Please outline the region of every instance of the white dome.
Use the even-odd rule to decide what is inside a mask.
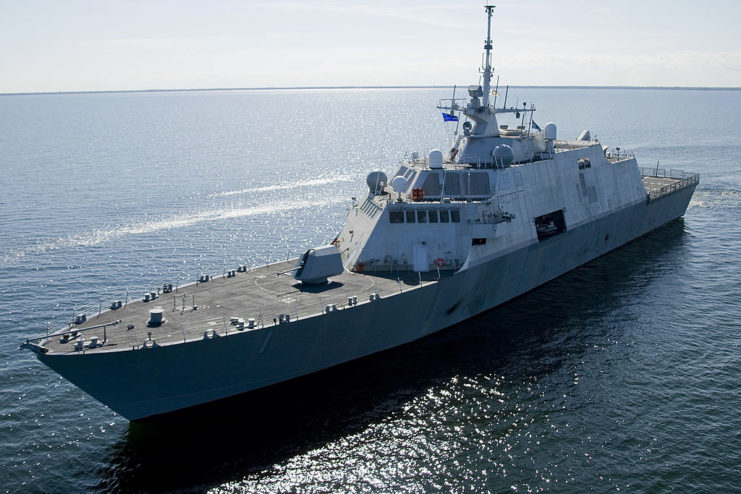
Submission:
[[[545,125],[544,130],[544,136],[546,140],[555,140],[557,135],[557,128],[556,124],[552,122],[549,122]]]
[[[433,149],[429,154],[429,168],[434,169],[442,169],[442,161],[443,159],[441,150]]]
[[[402,176],[397,176],[392,179],[391,184],[392,188],[395,192],[400,193],[406,192],[408,185],[408,181]]]
[[[499,166],[508,166],[513,162],[514,158],[514,153],[512,149],[509,145],[501,144],[496,146],[492,152],[492,155],[495,161],[495,164]]]
[[[379,194],[383,191],[383,187],[389,182],[385,173],[381,171],[372,171],[367,177],[366,182],[372,195]]]

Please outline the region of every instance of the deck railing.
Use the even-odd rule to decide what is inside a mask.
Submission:
[[[640,172],[642,177],[664,178],[675,179],[674,181],[660,188],[652,190],[648,192],[648,202],[652,202],[691,186],[696,186],[699,182],[699,174],[687,173],[682,170],[676,170],[672,169],[668,170],[660,168],[654,168],[640,167]]]

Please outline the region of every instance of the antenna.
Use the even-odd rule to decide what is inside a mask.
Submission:
[[[524,120],[526,115],[527,109],[527,103],[525,102],[523,102],[522,119],[520,126],[524,127]]]
[[[494,101],[492,106],[496,109],[496,103],[498,95],[499,79],[500,79],[498,74],[497,79],[496,86],[494,92]]]
[[[488,14],[487,29],[487,38],[484,45],[485,51],[485,64],[483,76],[483,104],[484,108],[488,108],[489,102],[491,71],[491,52],[492,48],[491,33],[491,19],[495,6],[491,5],[484,6]]]
[[[455,114],[453,110],[452,109],[456,107],[455,99],[456,85],[454,85],[453,91],[453,95],[451,103],[451,114],[455,116]],[[460,122],[460,118],[459,117],[456,121],[456,127],[455,131],[454,136],[457,136],[458,134]]]

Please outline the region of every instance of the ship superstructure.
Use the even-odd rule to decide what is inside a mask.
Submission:
[[[108,310],[77,314],[68,325],[52,334],[26,341],[21,347],[35,351],[41,361],[120,414],[135,421],[268,386],[418,339],[503,303],[683,215],[699,179],[698,175],[655,168],[640,168],[633,154],[602,146],[585,131],[575,140],[559,140],[553,122],[540,127],[533,119],[534,104],[506,107],[506,92],[500,109],[491,100],[491,21],[493,7],[486,6],[488,26],[481,86],[468,86],[468,102],[453,98],[439,105],[449,120],[466,119],[449,148],[404,160],[392,178],[377,170],[367,176],[368,194],[349,208],[346,224],[331,244],[310,249],[297,259],[260,267],[241,266],[215,277],[204,275],[185,287],[167,284],[135,301],[113,300]],[[514,118],[514,124],[499,123],[497,115]]]

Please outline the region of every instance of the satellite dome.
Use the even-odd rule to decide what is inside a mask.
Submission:
[[[442,151],[435,149],[429,153],[429,168],[434,169],[442,169],[443,160]]]
[[[399,175],[392,179],[391,184],[393,190],[398,193],[402,193],[406,191],[408,187],[408,181],[404,177]]]
[[[369,188],[371,194],[380,194],[383,190],[384,186],[389,182],[385,173],[381,171],[372,171],[367,177],[366,182]]]
[[[557,135],[557,129],[556,124],[552,122],[548,122],[544,127],[544,136],[546,140],[555,140]]]
[[[497,166],[508,166],[513,162],[514,158],[514,153],[512,149],[509,145],[501,144],[496,146],[492,152],[492,154],[494,161]]]

